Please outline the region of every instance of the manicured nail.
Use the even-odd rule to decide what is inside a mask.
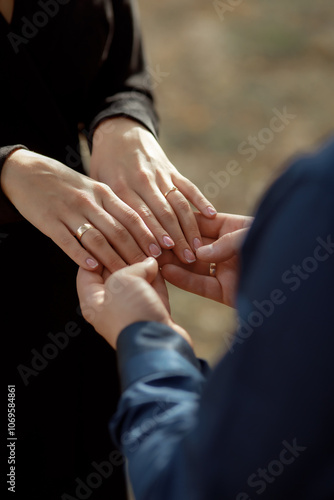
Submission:
[[[192,251],[188,250],[190,249],[185,249],[184,252],[184,256],[187,261],[187,262],[192,263],[196,261],[196,258]]]
[[[198,250],[202,245],[202,243],[199,238],[195,238],[193,242],[194,248],[196,250]]]
[[[162,239],[165,245],[170,248],[171,247],[175,246],[175,244],[173,240],[168,236],[164,236]]]
[[[212,206],[208,206],[207,209],[207,213],[208,211],[209,215],[214,216],[212,215],[217,215],[217,212]]]
[[[154,245],[153,243],[149,245],[149,250],[152,256],[156,258],[160,256],[162,252],[160,248],[155,244]]]
[[[92,258],[87,258],[86,261],[87,265],[91,268],[93,269],[97,267],[98,266],[98,262]]]

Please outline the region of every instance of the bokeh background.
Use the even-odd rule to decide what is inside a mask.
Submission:
[[[334,4],[332,0],[221,0],[170,0],[163,2],[155,0],[139,0],[142,25],[150,72],[154,83],[158,111],[161,119],[160,141],[170,159],[178,169],[201,189],[219,211],[252,215],[263,194],[279,173],[297,154],[317,148],[333,131],[334,33],[333,26]],[[193,336],[197,355],[205,357],[212,365],[226,349],[235,325],[234,311],[229,308],[168,286],[174,319],[187,329]],[[296,115],[283,130],[270,136],[264,129],[268,127],[276,109],[283,113],[284,107],[289,115]],[[241,144],[249,140],[249,136],[259,137],[267,141],[251,162],[250,156],[237,151]],[[224,171],[231,160],[238,161],[240,173],[230,178],[228,185],[212,185],[214,175]]]

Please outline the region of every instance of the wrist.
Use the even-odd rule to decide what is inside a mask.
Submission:
[[[106,144],[110,145],[121,140],[126,140],[133,139],[136,135],[136,131],[141,130],[150,133],[148,129],[135,120],[124,116],[117,116],[102,121],[96,128],[93,135],[93,147],[92,151],[94,154],[94,149],[97,150],[102,146]]]
[[[91,158],[90,165],[90,177],[102,182],[108,183],[108,176],[112,165],[114,179],[117,177],[117,169],[119,168],[123,171],[124,168],[134,164],[138,164],[141,162],[136,157],[140,151],[144,151],[148,148],[147,154],[149,157],[149,151],[153,152],[152,141],[156,144],[156,140],[150,131],[138,122],[129,118],[120,116],[108,119],[101,122],[94,132]]]
[[[17,178],[19,174],[20,167],[24,160],[24,156],[27,150],[23,148],[19,148],[13,150],[7,157],[2,167],[0,180],[1,186],[1,190],[10,201],[12,201],[12,194],[15,189],[15,178]]]
[[[193,348],[193,342],[190,336],[186,330],[176,323],[171,319],[168,321],[164,323],[175,331],[187,341],[189,345]]]

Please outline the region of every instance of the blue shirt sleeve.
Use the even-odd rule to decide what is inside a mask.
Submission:
[[[330,143],[320,152],[297,161],[271,188],[258,209],[255,220],[242,251],[242,269],[238,297],[238,325],[229,351],[209,375],[200,364],[189,345],[176,332],[158,323],[136,323],[121,333],[118,345],[119,364],[124,391],[117,412],[111,424],[111,430],[128,460],[129,472],[136,500],[248,500],[257,498],[275,500],[286,498],[309,500],[334,498],[334,365],[333,361],[334,341],[333,329],[334,321],[334,144]]]
[[[152,322],[140,322],[130,326],[121,333],[118,340],[118,358],[123,394],[116,414],[110,426],[111,432],[120,447],[128,458],[128,464],[136,499],[146,499],[158,493],[150,493],[152,479],[158,477],[173,458],[176,443],[195,426],[200,396],[205,378],[211,370],[204,361],[197,360],[189,344],[176,332],[163,324]],[[157,488],[160,492],[161,485]]]

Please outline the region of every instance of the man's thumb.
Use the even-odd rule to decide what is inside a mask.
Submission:
[[[231,258],[236,255],[240,247],[244,237],[246,235],[247,229],[242,229],[234,232],[228,233],[222,236],[216,241],[211,244],[202,246],[197,250],[196,255],[198,259],[207,262],[217,262],[215,263],[223,262]]]
[[[135,276],[140,277],[144,279],[150,283],[154,280],[158,272],[158,263],[153,257],[149,257],[142,262],[133,264],[129,266],[123,268],[117,272],[119,278],[127,276]]]

